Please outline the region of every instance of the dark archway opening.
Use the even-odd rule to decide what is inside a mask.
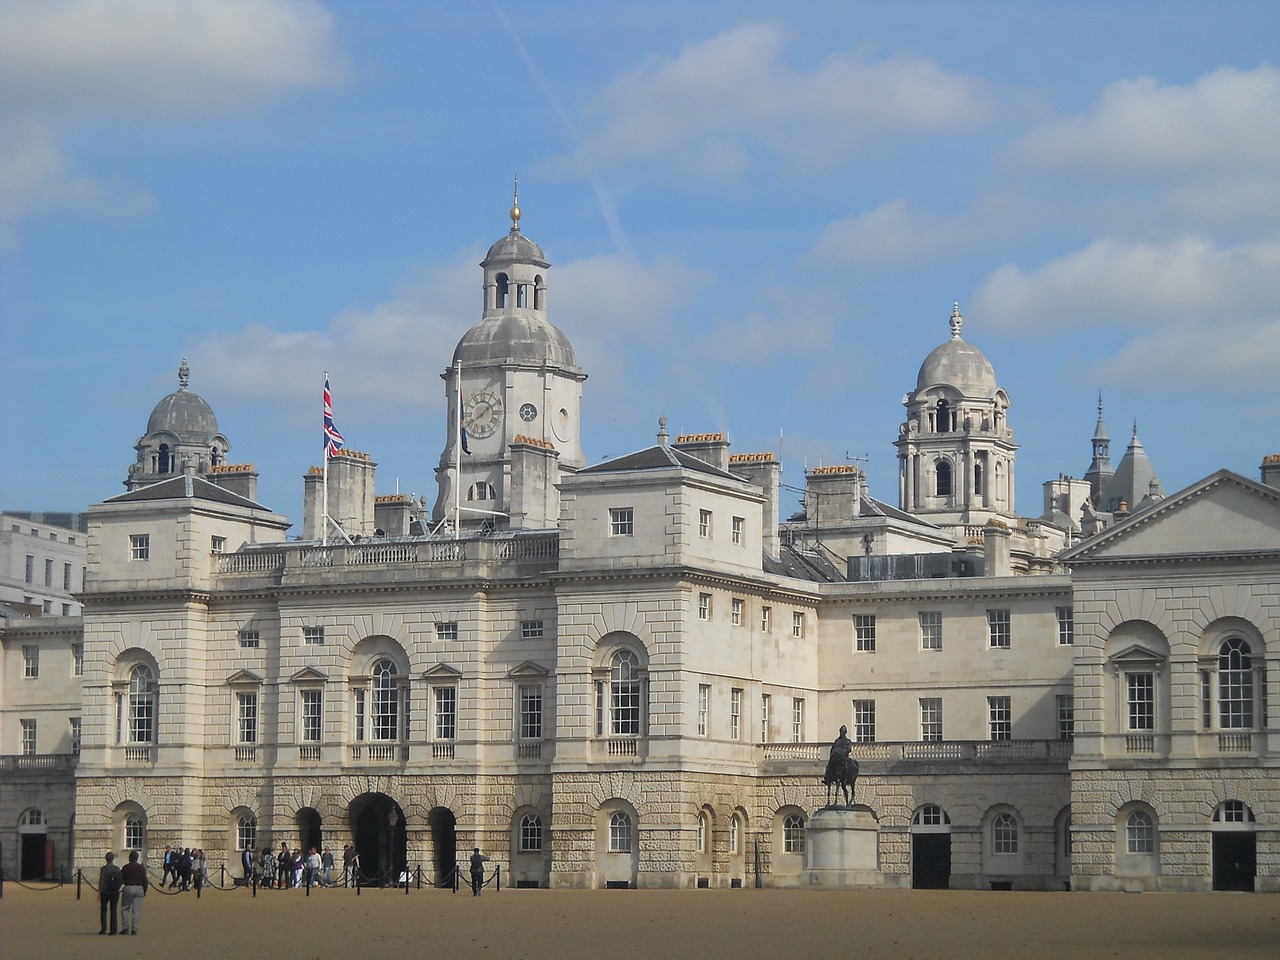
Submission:
[[[916,889],[948,889],[951,870],[951,835],[947,833],[913,833],[912,838],[912,886]]]
[[[457,858],[456,819],[452,811],[446,808],[436,807],[428,814],[428,822],[432,833],[433,863],[436,885],[444,885],[450,883]]]
[[[402,810],[395,801],[383,794],[365,794],[353,803],[351,809],[352,829],[359,858],[362,883],[381,886],[395,884],[406,867],[407,857],[407,839],[405,819]]]
[[[296,822],[298,833],[298,845],[304,857],[314,848],[318,851],[323,850],[323,836],[322,821],[318,811],[310,807],[298,809],[296,816]]]
[[[20,880],[42,879],[52,875],[52,844],[47,841],[47,833],[22,833],[21,838],[21,851]]]

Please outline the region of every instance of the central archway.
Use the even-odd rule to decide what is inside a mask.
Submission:
[[[428,815],[428,822],[432,833],[433,862],[436,886],[441,886],[452,882],[452,875],[457,859],[456,818],[452,811],[443,807],[437,807],[432,809]]]
[[[369,793],[356,798],[349,807],[350,823],[360,861],[361,883],[376,885],[394,885],[407,866],[407,836],[405,819],[402,809],[392,798],[380,793]]]

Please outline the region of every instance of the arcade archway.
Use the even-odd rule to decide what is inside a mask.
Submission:
[[[351,829],[360,860],[360,870],[363,884],[386,885],[395,884],[407,865],[407,838],[404,812],[393,799],[381,793],[369,793],[356,798],[349,807]]]

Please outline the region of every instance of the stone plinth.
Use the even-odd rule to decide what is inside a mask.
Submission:
[[[883,885],[884,879],[879,867],[878,820],[873,811],[865,805],[856,804],[851,807],[827,807],[816,810],[806,824],[806,881],[808,885],[828,887],[874,887]]]

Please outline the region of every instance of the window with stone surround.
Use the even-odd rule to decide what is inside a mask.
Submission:
[[[436,741],[451,741],[456,739],[457,733],[457,690],[455,686],[450,685],[433,687],[434,703],[434,736]]]
[[[941,742],[943,738],[943,717],[942,700],[938,698],[921,698],[919,702],[920,712],[921,742]]]
[[[697,694],[697,735],[706,737],[708,733],[709,723],[709,705],[711,688],[709,684],[699,684]]]
[[[731,602],[731,625],[736,626],[742,625],[744,608],[744,600],[740,598],[733,598]]]
[[[1055,608],[1057,623],[1058,645],[1074,645],[1074,621],[1073,606],[1060,606]]]
[[[521,640],[539,640],[544,638],[544,621],[540,620],[523,620],[521,623]]]
[[[989,739],[993,741],[1003,741],[1011,739],[1011,698],[1007,696],[993,696],[988,698],[989,730]]]
[[[518,850],[523,853],[541,852],[543,845],[543,832],[541,818],[535,814],[525,814],[520,821],[519,829]]]
[[[22,650],[24,669],[23,675],[25,679],[38,679],[39,673],[40,649],[38,645],[23,645]]]
[[[543,689],[541,685],[531,684],[519,686],[519,735],[521,740],[541,740],[543,736]]]
[[[803,814],[791,813],[784,816],[782,829],[783,835],[783,852],[791,854],[803,854],[805,850],[805,824]]]
[[[989,630],[989,647],[994,648],[1009,648],[1011,644],[1011,622],[1010,609],[990,609],[986,611]]]
[[[1149,731],[1155,728],[1155,678],[1153,673],[1145,671],[1135,671],[1125,673],[1127,717],[1127,729],[1131,731]]]
[[[236,694],[237,706],[237,743],[244,745],[251,745],[258,743],[258,711],[259,701],[257,692],[240,692]]]
[[[634,510],[630,507],[610,508],[610,535],[614,537],[634,535]]]
[[[609,836],[609,853],[631,853],[634,845],[634,829],[632,820],[629,814],[623,811],[615,811],[610,815]]]
[[[1057,725],[1058,739],[1062,741],[1072,741],[1074,736],[1074,697],[1070,694],[1061,694],[1056,696],[1057,714]]]
[[[734,545],[742,545],[744,542],[745,520],[743,517],[733,517],[732,521],[731,540]]]
[[[698,619],[705,621],[710,619],[711,613],[712,597],[710,593],[703,592],[698,594]]]
[[[942,650],[942,632],[943,624],[941,611],[921,611],[919,615],[921,650]]]
[[[853,739],[855,743],[871,743],[876,741],[876,705],[873,699],[853,700],[853,712],[854,716]]]
[[[315,626],[303,626],[303,639],[304,645],[323,645],[325,641],[325,627],[316,625]]]
[[[991,820],[991,833],[992,853],[999,855],[1014,855],[1018,853],[1019,832],[1017,819],[1010,812],[1000,812]]]
[[[876,652],[876,618],[874,614],[853,614],[853,620],[855,639],[855,650],[859,652]]]
[[[435,624],[436,634],[436,639],[440,641],[457,641],[459,638],[459,626],[457,621],[440,621]]]
[[[730,705],[730,735],[733,740],[741,740],[742,701],[743,697],[743,690],[739,688],[732,688],[731,692]]]
[[[149,549],[150,541],[149,534],[135,534],[129,536],[130,542],[130,561],[144,561],[149,560]]]

